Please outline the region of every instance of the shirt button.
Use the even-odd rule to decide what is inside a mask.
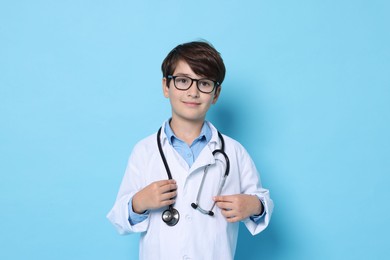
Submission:
[[[188,153],[187,156],[188,157],[192,157],[192,154]]]

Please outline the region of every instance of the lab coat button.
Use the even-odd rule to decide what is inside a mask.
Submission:
[[[191,260],[191,258],[189,256],[185,255],[183,256],[183,260]]]
[[[189,215],[186,215],[185,218],[187,221],[191,221],[192,219],[193,218]]]

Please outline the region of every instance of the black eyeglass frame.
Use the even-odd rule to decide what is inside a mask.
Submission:
[[[207,94],[208,94],[212,93],[215,89],[221,85],[218,81],[212,80],[207,78],[195,79],[192,78],[187,76],[177,76],[169,75],[166,77],[170,80],[173,79],[174,85],[176,89],[185,91],[186,90],[190,89],[193,84],[194,80],[196,83],[197,89],[201,92]],[[188,88],[184,89],[178,88],[176,85],[175,79],[178,77],[182,77],[187,78],[191,80],[191,83]],[[208,80],[214,83],[214,86],[212,90],[208,92],[202,91],[199,86],[199,81],[203,81],[201,80]]]

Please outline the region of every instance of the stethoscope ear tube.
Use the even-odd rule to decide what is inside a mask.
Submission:
[[[159,152],[163,161],[163,163],[165,167],[168,177],[171,181],[172,177],[172,176],[166,159],[162,149],[160,137],[161,133],[161,126],[159,130],[158,129],[157,137],[157,141]]]
[[[229,173],[230,169],[230,163],[229,159],[227,155],[224,151],[225,150],[219,149],[215,150],[214,150],[212,154],[213,154],[214,157],[215,155],[215,154],[219,153],[223,155],[225,159],[226,163],[226,167],[224,177],[227,177]],[[223,140],[222,138],[221,140]]]

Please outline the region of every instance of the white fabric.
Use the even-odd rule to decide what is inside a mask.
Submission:
[[[128,203],[135,193],[152,182],[168,178],[157,147],[156,134],[151,135],[138,143],[134,148],[132,153],[114,205],[107,217],[121,234],[141,232],[139,256],[141,260],[174,259],[221,259],[228,260],[234,258],[238,233],[239,223],[228,223],[216,206],[214,210],[215,216],[204,215],[191,207],[191,203],[195,202],[205,166],[210,164],[199,204],[202,208],[209,210],[213,202],[212,198],[216,193],[225,171],[225,162],[222,156],[217,154],[215,159],[211,152],[220,148],[221,144],[214,126],[209,122],[212,132],[212,139],[202,151],[190,169],[184,160],[169,144],[163,130],[161,134],[162,147],[173,176],[178,185],[176,202],[173,206],[180,212],[180,219],[177,225],[172,227],[165,224],[160,217],[165,208],[150,211],[149,217],[145,221],[131,226],[128,220]],[[256,195],[263,201],[266,213],[262,221],[258,225],[249,219],[244,220],[245,225],[254,236],[266,228],[271,218],[273,207],[273,202],[270,198],[269,191],[261,187],[259,176],[254,164],[247,152],[238,142],[224,135],[225,145],[225,151],[230,160],[230,172],[222,191],[222,195],[230,195],[242,193]]]

